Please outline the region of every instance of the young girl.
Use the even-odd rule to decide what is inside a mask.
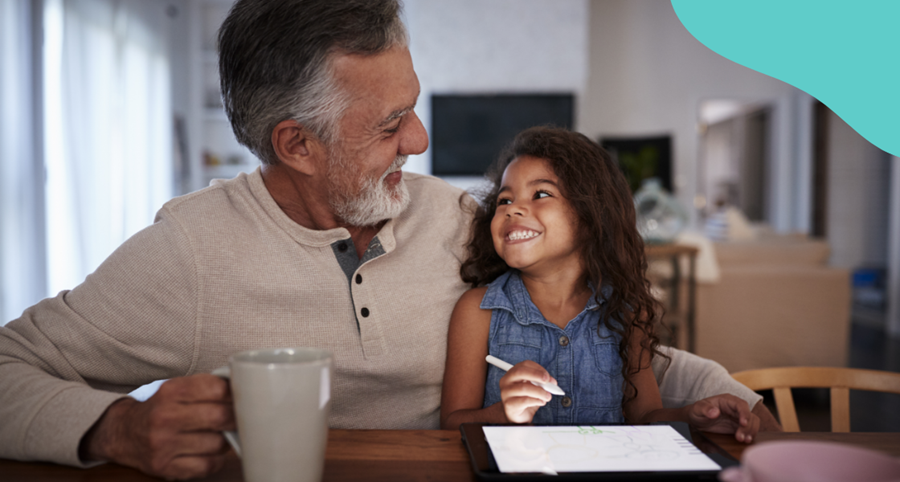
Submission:
[[[442,428],[455,428],[463,422],[561,424],[641,423],[664,420],[684,421],[706,430],[735,434],[737,440],[749,442],[758,429],[758,420],[742,400],[725,394],[678,409],[664,409],[650,364],[660,342],[654,331],[659,311],[644,275],[646,268],[643,243],[637,231],[632,196],[623,175],[601,147],[584,136],[567,130],[539,127],[521,132],[493,170],[493,188],[476,213],[467,258],[461,267],[462,278],[473,286],[457,303],[450,322],[441,411]],[[515,365],[507,372],[486,363],[485,357],[489,354]],[[566,395],[554,396],[532,382],[556,382]]]

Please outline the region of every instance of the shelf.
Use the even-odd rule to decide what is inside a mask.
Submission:
[[[222,178],[233,178],[241,172],[253,172],[260,163],[250,151],[238,143],[221,103],[219,85],[217,41],[218,30],[235,0],[189,0],[188,4],[190,22],[192,26],[190,41],[187,47],[189,51],[191,92],[189,96],[187,138],[190,181],[184,185],[186,192],[206,187],[211,179]],[[206,161],[215,161],[221,164],[208,165]]]
[[[882,328],[886,325],[887,315],[885,310],[869,307],[854,303],[851,307],[851,317],[852,321],[858,323],[874,327]]]
[[[230,179],[242,172],[251,173],[258,167],[258,163],[256,164],[225,164],[214,166],[203,165],[203,175],[209,179],[216,178]]]
[[[202,46],[205,51],[215,50],[217,38],[218,30],[226,17],[232,1],[204,1],[202,7]]]
[[[204,110],[204,120],[213,121],[228,122],[227,116],[223,108],[206,107]]]
[[[695,261],[698,251],[695,247],[671,244],[647,244],[644,250],[649,263],[655,260],[663,262],[651,274],[648,269],[648,277],[652,277],[652,290],[654,295],[667,311],[660,323],[670,328],[671,334],[662,330],[660,334],[661,342],[678,348],[685,348],[691,352],[695,351],[695,323],[696,290]],[[683,258],[687,258],[687,270],[682,269]]]

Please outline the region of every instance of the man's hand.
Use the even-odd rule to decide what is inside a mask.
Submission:
[[[136,468],[148,474],[169,479],[186,479],[206,476],[219,470],[223,464],[229,447],[220,431],[236,429],[228,382],[214,375],[203,374],[172,379],[162,384],[154,396],[143,403],[127,398],[114,402],[81,441],[82,459],[94,461],[110,461]]]
[[[766,432],[766,431],[779,432],[783,432],[783,428],[776,418],[773,415],[762,401],[758,401],[751,411],[751,413],[757,416],[760,421],[760,426],[759,431]]]
[[[506,419],[514,423],[530,423],[538,409],[543,406],[552,399],[552,395],[541,387],[535,385],[530,381],[557,383],[542,366],[535,362],[527,360],[515,365],[499,381],[502,402]]]
[[[746,401],[729,394],[723,394],[701,400],[688,407],[688,418],[691,425],[701,430],[716,433],[734,433],[737,441],[751,444],[759,429],[760,421],[758,417],[751,412]]]

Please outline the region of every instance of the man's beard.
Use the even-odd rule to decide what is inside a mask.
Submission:
[[[347,179],[352,173],[354,166],[345,166],[340,157],[334,157],[329,169],[327,177],[331,188],[330,204],[335,215],[349,225],[358,227],[373,226],[382,221],[399,216],[408,206],[410,198],[406,185],[403,179],[391,190],[384,181],[387,175],[398,170],[405,164],[408,156],[398,156],[387,170],[377,179],[369,177],[356,181],[357,186],[349,187]]]

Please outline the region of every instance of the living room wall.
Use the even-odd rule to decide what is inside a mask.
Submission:
[[[577,101],[583,94],[587,80],[588,56],[588,0],[495,0],[488,2],[477,0],[404,0],[405,18],[411,37],[410,50],[421,87],[421,92],[416,110],[427,130],[431,125],[430,99],[432,94],[564,93],[574,93]],[[431,149],[422,155],[410,157],[406,169],[414,172],[431,173]],[[447,179],[460,187],[467,188],[480,182],[480,178]]]
[[[692,206],[697,189],[697,168],[698,146],[697,124],[700,102],[709,99],[728,99],[769,104],[773,107],[773,132],[768,180],[770,184],[767,219],[778,231],[808,230],[809,189],[808,168],[811,155],[802,138],[812,119],[802,114],[811,101],[809,96],[787,84],[734,63],[713,52],[691,36],[679,21],[669,2],[653,0],[592,0],[590,4],[589,73],[587,87],[579,109],[578,125],[581,131],[594,138],[604,135],[632,136],[671,133],[673,137],[673,185],[679,198],[686,207]]]
[[[830,113],[827,120],[828,130],[828,200],[826,230],[832,253],[831,265],[851,269],[862,266],[886,267],[888,262],[889,201],[891,185],[891,157],[867,141],[834,113]]]

